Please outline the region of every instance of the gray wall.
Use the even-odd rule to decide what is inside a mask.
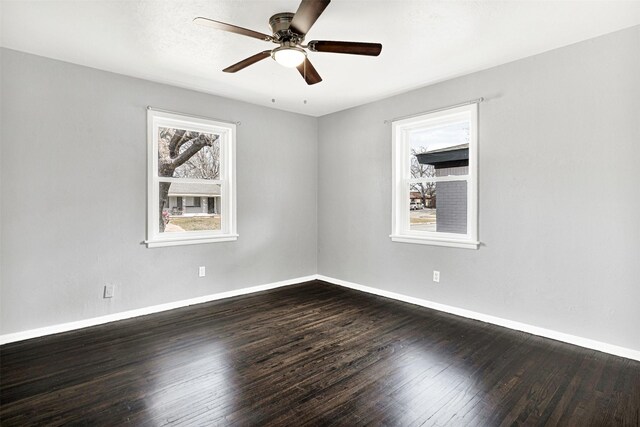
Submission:
[[[36,328],[307,275],[316,273],[317,119],[270,109],[25,54],[5,49],[2,53],[1,213],[2,217],[1,334]],[[238,242],[149,249],[139,243],[145,239],[146,203],[146,105],[177,111],[242,122],[237,133]],[[112,300],[102,298],[102,287],[109,282],[117,284],[116,295]],[[207,266],[207,277],[198,279],[198,269],[202,265]]]
[[[467,234],[467,224],[468,220],[467,211],[467,181],[450,181],[448,182],[437,182],[435,186],[436,200],[436,231],[441,232]]]
[[[321,118],[319,122],[318,267],[320,274],[634,349],[640,349],[640,166],[640,27],[636,27]],[[382,121],[483,96],[489,99],[480,105],[479,140],[479,229],[482,246],[479,251],[391,242],[391,128]],[[433,269],[441,270],[441,281],[437,285],[430,280]]]
[[[640,191],[640,27],[634,28],[317,119],[288,113],[2,49],[1,237],[1,333],[4,334],[311,274],[320,274],[640,350],[640,285]],[[489,99],[480,106],[480,238],[484,245],[478,251],[390,242],[391,228],[391,129],[383,120],[451,104],[481,96]],[[238,129],[238,242],[152,249],[139,245],[145,237],[146,142],[145,105],[185,112],[243,122]],[[108,301],[100,297],[106,282],[117,283],[116,297]],[[197,279],[197,266],[207,265],[207,278]],[[431,282],[432,269],[441,270],[441,284]]]

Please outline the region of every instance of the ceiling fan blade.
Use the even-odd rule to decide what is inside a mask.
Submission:
[[[225,23],[217,21],[202,17],[196,17],[193,21],[194,23],[216,29],[234,33],[251,37],[267,41],[271,41],[272,36],[258,32],[248,29]]]
[[[309,49],[313,51],[322,52],[326,52],[346,54],[364,55],[373,56],[378,56],[382,49],[382,45],[378,43],[355,42],[337,41],[315,41],[315,40],[308,43]]]
[[[224,69],[223,72],[234,73],[243,69],[250,65],[251,65],[270,56],[272,51],[267,50],[254,55],[243,60]]]
[[[318,83],[322,81],[322,79],[314,67],[311,63],[308,58],[305,58],[304,62],[296,67],[300,73],[307,83],[308,85],[312,85]]]
[[[289,28],[294,32],[301,35],[305,35],[323,12],[330,2],[330,0],[302,0],[302,1],[291,22]]]

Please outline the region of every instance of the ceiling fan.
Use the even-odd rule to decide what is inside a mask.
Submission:
[[[275,14],[268,20],[273,34],[269,35],[233,25],[197,16],[193,21],[198,24],[274,43],[280,45],[272,50],[266,50],[249,57],[222,70],[228,73],[234,73],[270,56],[277,62],[286,67],[296,67],[309,86],[323,81],[322,79],[307,57],[307,49],[312,52],[323,52],[375,56],[380,54],[383,45],[376,43],[314,40],[303,45],[305,36],[315,22],[329,4],[331,0],[303,0],[295,14],[287,12]]]

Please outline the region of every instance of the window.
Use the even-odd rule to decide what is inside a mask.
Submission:
[[[235,183],[235,138],[236,128],[233,124],[148,109],[148,183],[147,246],[154,247],[236,240]]]
[[[200,197],[191,197],[187,198],[187,207],[201,207],[201,201]]]
[[[479,244],[477,232],[477,103],[435,112],[393,122],[393,195],[392,232],[391,236],[392,241],[469,248],[477,248]]]

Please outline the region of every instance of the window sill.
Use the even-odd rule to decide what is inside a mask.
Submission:
[[[476,241],[465,241],[450,239],[442,239],[421,237],[402,235],[394,235],[390,235],[391,240],[395,242],[419,244],[450,247],[470,249],[478,249],[480,242]]]
[[[147,245],[147,248],[151,248],[173,246],[187,245],[211,243],[231,241],[236,241],[239,235],[237,234],[224,234],[224,235],[200,237],[188,237],[168,239],[147,240],[143,242]]]

